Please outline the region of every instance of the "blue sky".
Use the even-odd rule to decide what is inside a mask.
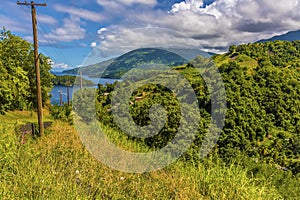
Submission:
[[[300,29],[300,0],[203,0],[84,0],[79,1],[69,0],[61,1],[57,0],[47,0],[48,7],[37,7],[38,19],[40,52],[52,58],[54,68],[67,68],[99,62],[124,53],[137,48],[147,47],[192,48],[215,52],[224,52],[232,44],[238,44],[252,42],[290,31]],[[27,40],[32,42],[32,34],[30,8],[26,6],[17,6],[15,0],[2,0],[0,6],[0,25],[5,27],[13,33]],[[36,0],[36,3],[44,3],[44,0]]]

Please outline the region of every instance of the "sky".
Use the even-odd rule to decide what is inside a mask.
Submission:
[[[137,48],[156,47],[190,49],[198,49],[218,53],[226,52],[230,45],[253,42],[300,29],[300,0],[180,0],[83,0],[79,1],[69,0],[46,0],[47,7],[37,7],[37,11],[39,46],[39,51],[52,59],[54,68],[71,68],[95,63],[115,57]],[[31,7],[17,5],[15,0],[2,0],[0,6],[0,25],[14,34],[32,42]],[[35,3],[44,3],[44,0],[36,0]]]

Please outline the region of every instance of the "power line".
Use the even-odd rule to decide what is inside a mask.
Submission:
[[[73,66],[69,60],[70,59],[67,59],[59,48],[55,43],[54,41],[46,37],[47,33],[48,34],[45,27],[44,27],[42,23],[41,24],[37,18],[38,30],[41,34],[40,33],[41,37],[42,38],[47,42],[44,42],[50,46],[54,51],[54,52],[58,57],[58,58],[62,60],[62,62],[67,64],[69,66]],[[26,15],[29,20],[31,18],[27,11],[22,6],[23,11]],[[44,50],[49,56],[50,54],[50,53],[47,49],[43,48],[43,52]],[[56,63],[60,62],[56,60],[58,62],[54,62]],[[49,57],[52,59],[54,58]],[[26,6],[29,7],[29,5]],[[42,48],[41,46],[40,48]]]
[[[50,45],[50,47],[54,49],[54,51],[59,58],[63,60],[63,62],[69,65],[70,66],[72,66],[71,62],[67,59],[56,44],[55,42],[50,39],[46,37],[47,33],[46,29],[44,27],[40,22],[39,25],[42,28],[38,30],[43,34],[41,34],[45,41],[47,41],[46,43]]]

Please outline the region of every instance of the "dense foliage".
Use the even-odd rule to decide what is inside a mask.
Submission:
[[[300,56],[300,42],[279,42],[258,43],[231,47],[229,53],[215,56],[213,58],[221,73],[226,87],[227,103],[227,114],[224,128],[215,149],[225,161],[235,157],[242,152],[251,158],[271,163],[281,169],[290,171],[295,174],[299,173],[300,167],[299,153],[300,149],[300,70],[299,66]],[[146,144],[152,148],[159,148],[165,145],[176,133],[178,125],[178,117],[180,118],[179,106],[171,91],[161,86],[149,84],[139,88],[134,92],[128,105],[133,120],[142,127],[150,123],[149,110],[152,105],[159,104],[163,105],[167,111],[168,119],[163,129],[154,137],[141,140],[133,137],[127,137]],[[199,73],[197,62],[192,61],[189,65],[174,68],[185,76],[189,81],[194,89],[198,99],[201,115],[198,134],[194,143],[192,152],[197,153],[201,145],[203,136],[210,120],[210,96],[207,91],[206,85]],[[105,86],[99,85],[96,108],[98,117],[102,123],[120,131],[112,116],[111,96],[115,84]],[[185,159],[197,159],[195,155],[188,154]],[[85,112],[83,117],[87,117]]]
[[[290,42],[277,41],[273,42],[250,44],[230,48],[231,51],[222,58],[222,56],[214,58],[222,63],[219,68],[223,76],[226,87],[228,102],[228,113],[222,137],[219,142],[219,148],[221,153],[228,156],[228,154],[233,155],[236,150],[241,151],[246,151],[249,156],[267,158],[268,162],[273,162],[285,169],[291,170],[295,173],[299,173],[300,167],[299,153],[300,151],[300,59],[300,41]]]
[[[37,102],[36,93],[35,68],[34,63],[33,48],[31,44],[17,36],[14,35],[4,29],[0,34],[0,79],[1,83],[0,88],[0,114],[5,111],[18,109],[20,110],[34,108]],[[40,61],[41,77],[41,81],[43,101],[44,105],[49,99],[49,93],[52,87],[52,75],[50,72],[51,67],[48,61],[49,58],[41,54],[39,55]]]

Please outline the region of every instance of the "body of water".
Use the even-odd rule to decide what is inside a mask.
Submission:
[[[54,87],[50,93],[51,95],[52,96],[50,100],[51,104],[60,104],[60,93],[62,96],[62,102],[67,102],[68,100],[68,87],[64,86],[54,86]],[[113,83],[119,79],[115,79],[93,78],[84,75],[83,77],[84,79],[93,81],[94,82],[92,83],[105,85],[105,83]],[[70,101],[72,100],[72,96],[74,87],[78,87],[80,86],[75,86],[73,87],[69,87],[69,95]],[[90,87],[97,88],[97,85],[95,85],[93,86]],[[63,75],[67,75],[65,74],[60,74]]]

